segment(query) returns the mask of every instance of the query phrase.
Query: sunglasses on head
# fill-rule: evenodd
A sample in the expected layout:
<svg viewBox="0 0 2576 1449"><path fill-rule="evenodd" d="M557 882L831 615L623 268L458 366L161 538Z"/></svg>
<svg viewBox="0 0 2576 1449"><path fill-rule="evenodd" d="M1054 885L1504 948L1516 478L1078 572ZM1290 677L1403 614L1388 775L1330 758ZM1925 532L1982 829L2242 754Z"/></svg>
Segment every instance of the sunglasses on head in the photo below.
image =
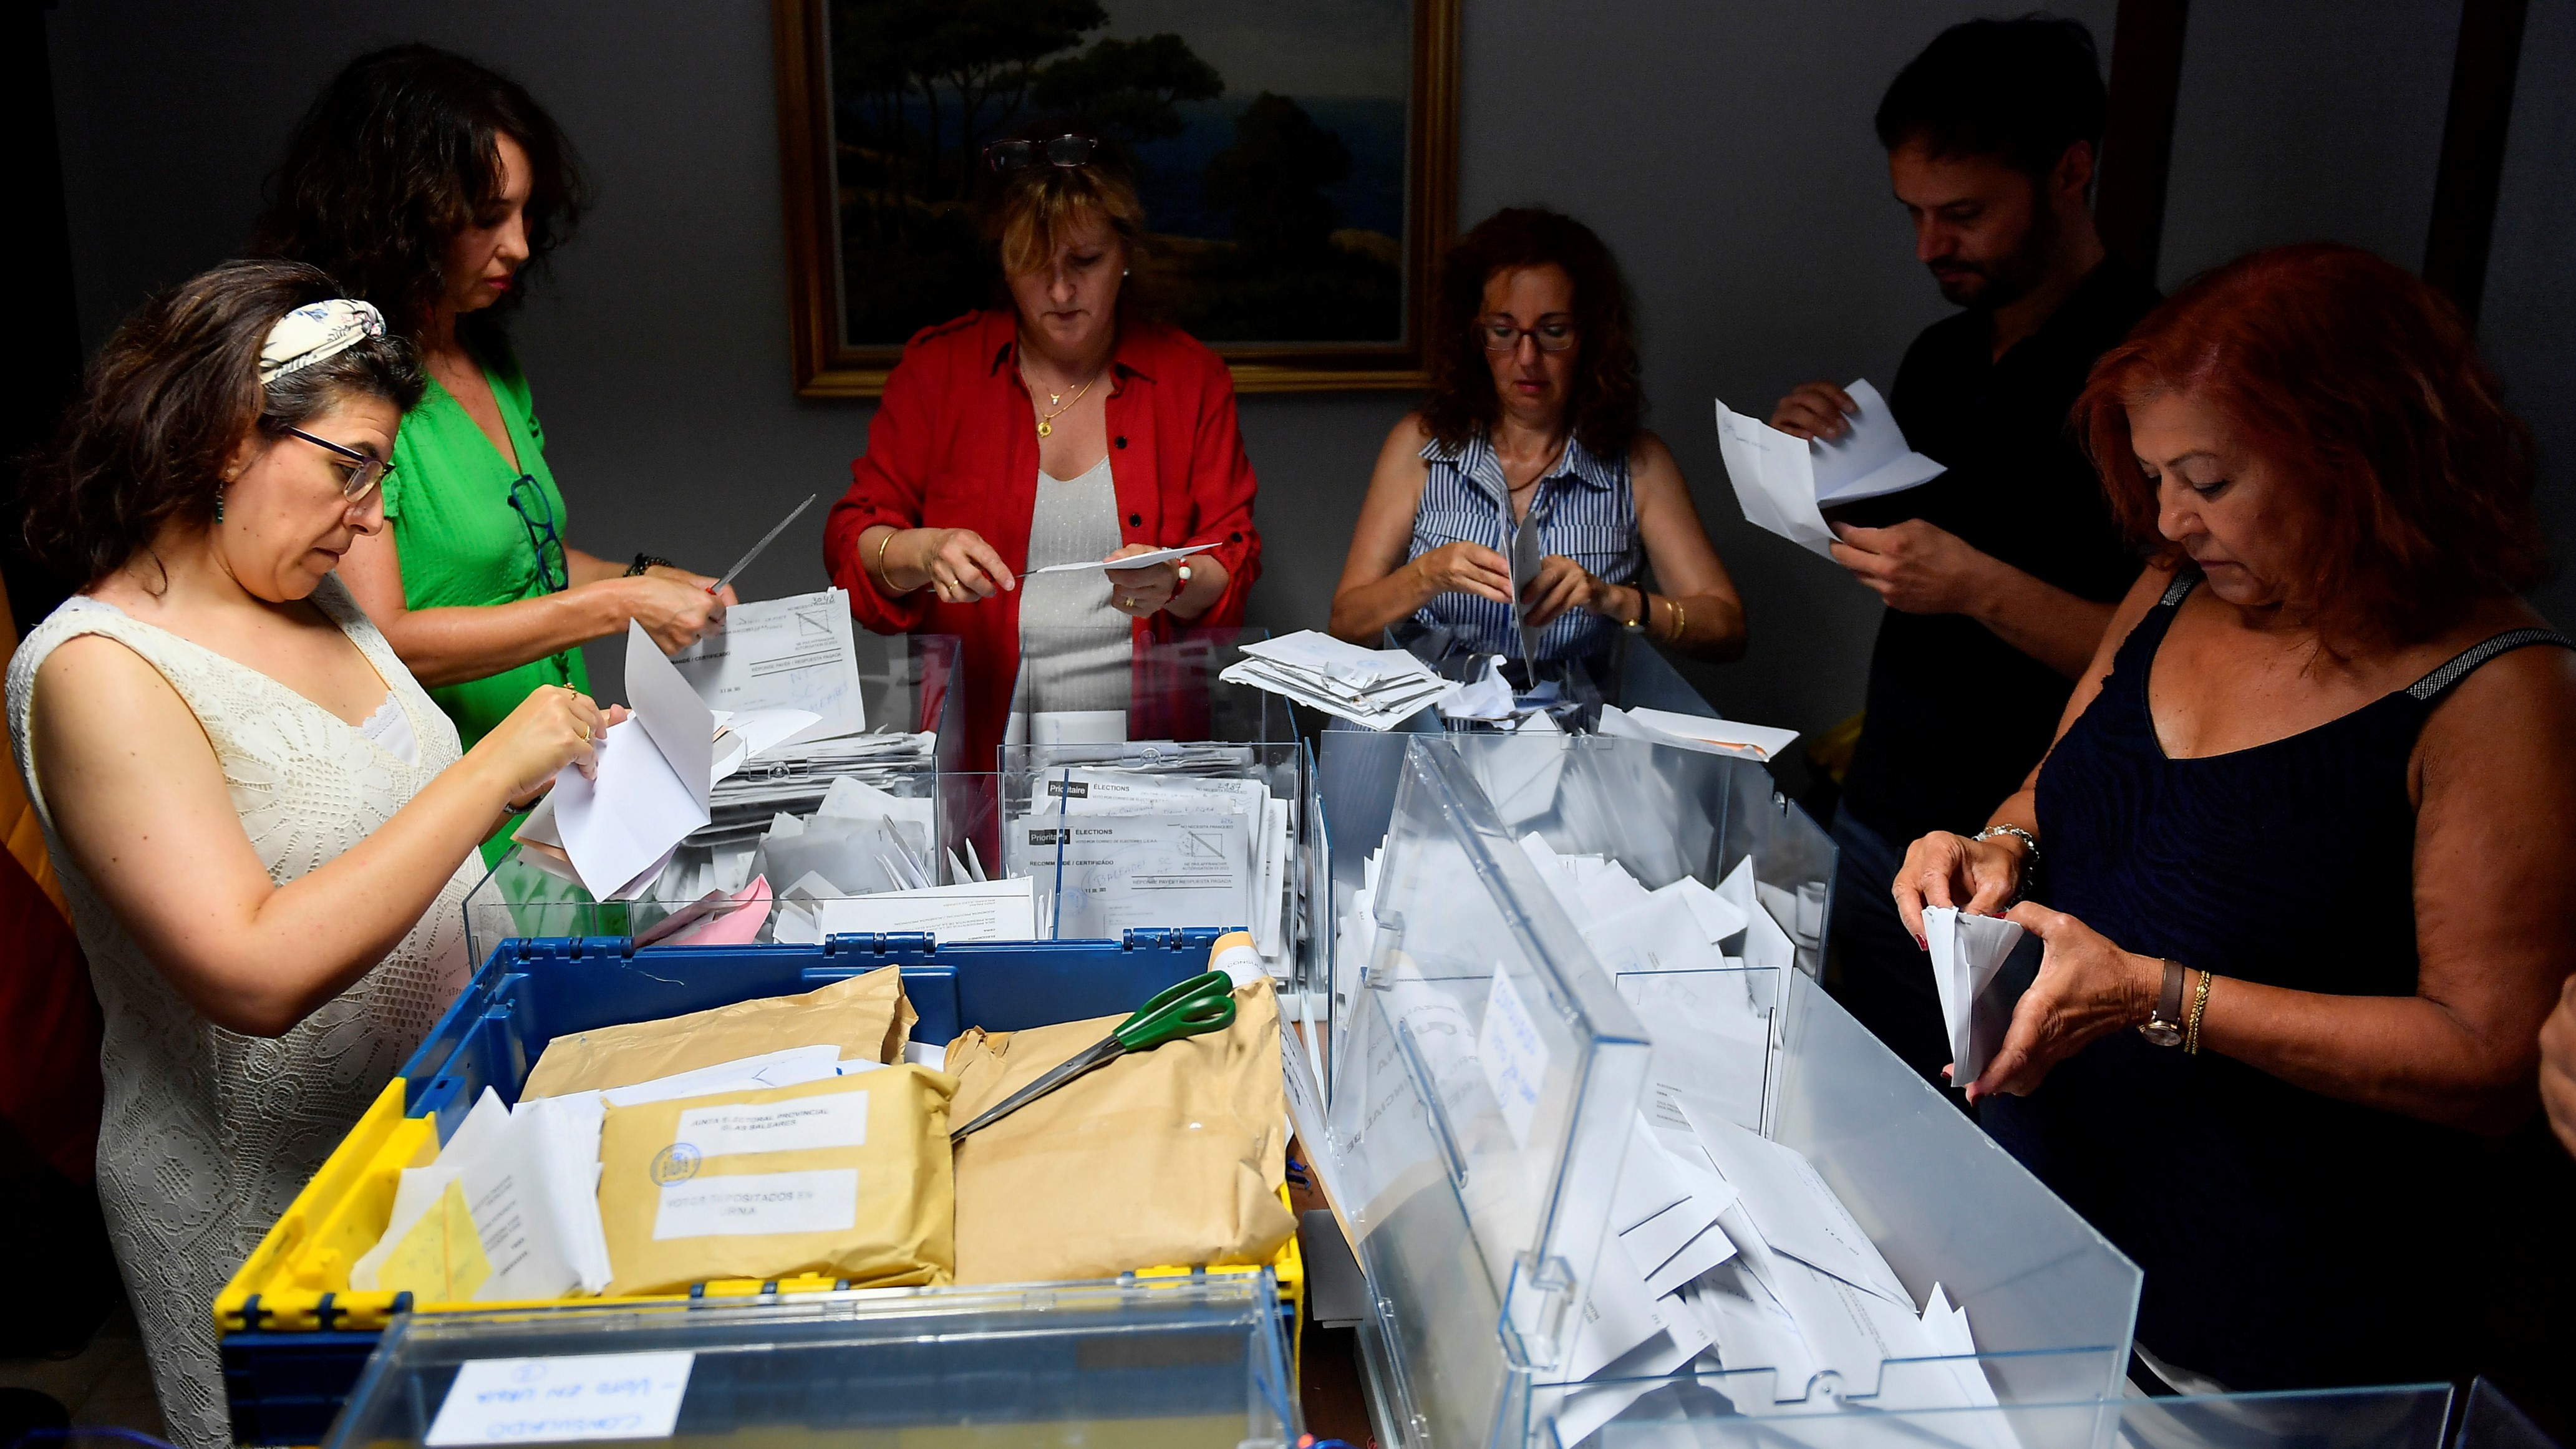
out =
<svg viewBox="0 0 2576 1449"><path fill-rule="evenodd" d="M1069 170L1088 164L1101 144L1094 138L1070 133L1046 140L1005 140L988 144L983 153L988 167L997 172L1007 172L1042 163Z"/></svg>

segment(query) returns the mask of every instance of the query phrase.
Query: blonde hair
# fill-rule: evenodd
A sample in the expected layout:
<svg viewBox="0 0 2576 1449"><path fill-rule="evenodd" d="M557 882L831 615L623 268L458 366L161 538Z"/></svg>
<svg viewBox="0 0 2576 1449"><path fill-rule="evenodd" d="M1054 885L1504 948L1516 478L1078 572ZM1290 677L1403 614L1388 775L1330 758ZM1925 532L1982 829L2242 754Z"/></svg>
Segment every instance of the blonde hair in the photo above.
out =
<svg viewBox="0 0 2576 1449"><path fill-rule="evenodd" d="M1125 178L1092 164L1069 168L1038 163L1007 174L995 210L995 230L1003 273L1013 277L1044 269L1062 236L1092 215L1101 218L1133 254L1144 229L1144 211L1133 187Z"/></svg>

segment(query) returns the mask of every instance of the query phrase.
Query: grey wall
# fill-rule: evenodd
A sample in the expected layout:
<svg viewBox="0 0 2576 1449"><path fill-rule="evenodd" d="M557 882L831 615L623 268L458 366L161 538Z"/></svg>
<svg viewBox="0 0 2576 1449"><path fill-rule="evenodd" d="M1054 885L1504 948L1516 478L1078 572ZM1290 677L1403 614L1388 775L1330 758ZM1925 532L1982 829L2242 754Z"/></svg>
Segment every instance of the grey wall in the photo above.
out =
<svg viewBox="0 0 2576 1449"><path fill-rule="evenodd" d="M2429 223L2458 25L2457 0L2241 0L2191 7L2179 93L2159 280L2169 291L2192 275L2257 247L2324 238L2363 246L2412 269L2420 265Z"/></svg>
<svg viewBox="0 0 2576 1449"><path fill-rule="evenodd" d="M612 558L645 549L719 568L805 492L837 495L864 440L867 406L796 402L790 380L769 27L765 6L638 0L611 8L552 0L281 0L214 6L175 0L64 0L49 14L83 328L93 343L143 295L236 249L288 126L324 76L359 49L410 37L452 47L515 71L572 131L600 186L600 206L517 328L581 546ZM1688 671L1723 712L1816 730L1856 710L1878 606L1836 568L1740 521L1707 421L1711 397L1754 411L1809 377L1890 379L1906 341L1945 310L1917 264L1866 119L1888 77L1940 27L1998 4L1637 0L1574 7L1542 0L1472 0L1465 23L1460 195L1465 221L1516 201L1556 204L1595 224L1623 259L1641 307L1652 422L1671 444L1748 603L1755 643L1744 663ZM2197 268L2255 244L2336 235L2418 262L2449 66L2452 7L2427 1L2265 0L2195 7L2176 145L2167 270ZM2564 92L2574 0L2535 0L2491 306L2491 335L2526 408L2546 402L2554 455L2571 440L2566 247L2571 114ZM1385 393L1244 398L1243 429L1260 478L1267 565L1252 616L1275 630L1321 624L1375 449L1408 401ZM816 588L824 579L813 529L800 525L745 576L747 597ZM2108 44L2114 0L2064 4ZM613 693L615 649L594 650L594 670Z"/></svg>
<svg viewBox="0 0 2576 1449"><path fill-rule="evenodd" d="M2532 424L2539 448L2541 513L2560 563L2559 575L2530 598L2561 627L2576 622L2576 239L2576 144L2576 91L2567 82L2576 75L2576 0L2531 0L2481 320L2482 346L2505 379L2509 404Z"/></svg>

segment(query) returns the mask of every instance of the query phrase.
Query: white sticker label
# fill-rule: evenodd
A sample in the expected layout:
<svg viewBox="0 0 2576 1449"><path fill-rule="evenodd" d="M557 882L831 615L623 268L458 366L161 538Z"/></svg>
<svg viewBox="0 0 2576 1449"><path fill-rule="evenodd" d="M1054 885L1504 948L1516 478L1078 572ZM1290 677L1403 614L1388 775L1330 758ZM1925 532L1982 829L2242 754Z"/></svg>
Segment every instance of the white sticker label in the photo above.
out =
<svg viewBox="0 0 2576 1449"><path fill-rule="evenodd" d="M1478 1035L1478 1060L1516 1142L1526 1147L1550 1053L1505 967L1497 963Z"/></svg>
<svg viewBox="0 0 2576 1449"><path fill-rule="evenodd" d="M864 1146L867 1136L868 1092L849 1092L755 1105L723 1105L684 1110L679 1117L675 1140L691 1147L700 1158L739 1154Z"/></svg>
<svg viewBox="0 0 2576 1449"><path fill-rule="evenodd" d="M653 1236L656 1241L689 1237L785 1234L844 1231L855 1225L858 1184L858 1169L847 1169L700 1177L661 1186Z"/></svg>
<svg viewBox="0 0 2576 1449"><path fill-rule="evenodd" d="M425 1438L428 1447L665 1438L671 1437L693 1365L694 1352L675 1351L537 1358L489 1359L462 1364Z"/></svg>

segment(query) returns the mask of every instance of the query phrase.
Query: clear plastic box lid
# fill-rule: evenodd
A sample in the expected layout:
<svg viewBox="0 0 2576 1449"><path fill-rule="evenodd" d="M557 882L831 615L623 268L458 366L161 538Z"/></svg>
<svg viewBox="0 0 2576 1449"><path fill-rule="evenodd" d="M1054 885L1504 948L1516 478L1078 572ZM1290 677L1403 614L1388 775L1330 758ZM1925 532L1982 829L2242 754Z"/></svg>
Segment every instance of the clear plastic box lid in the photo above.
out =
<svg viewBox="0 0 2576 1449"><path fill-rule="evenodd" d="M1391 809L1375 910L1376 948L1333 1071L1326 1145L1337 1202L1386 1313L1403 1410L1434 1443L1485 1443L1511 1367L1554 1365L1563 1353L1605 1237L1610 1193L1644 1086L1650 1048L1642 1027L1597 968L1455 753L1433 737L1408 738Z"/></svg>
<svg viewBox="0 0 2576 1449"><path fill-rule="evenodd" d="M1122 1443L1238 1449L1293 1444L1301 1426L1269 1276L1214 1279L837 1293L738 1307L667 1305L399 1316L368 1363L325 1446L448 1445L756 1435L762 1445L948 1442L1072 1446Z"/></svg>
<svg viewBox="0 0 2576 1449"><path fill-rule="evenodd" d="M1418 736L1398 741L1335 732L1321 742L1318 810L1329 833L1331 911L1348 908L1350 879L1384 833L1367 961L1339 940L1326 953L1336 1010L1321 1145L1307 1134L1381 1302L1379 1319L1364 1330L1373 1377L1430 1438L1510 1445L1580 1440L1607 1415L1563 1415L1568 1403L1608 1388L1638 1400L1668 1381L1576 1380L1568 1369L1566 1312L1609 1243L1601 1207L1637 1115L1675 1083L1745 1128L1798 1151L1849 1210L1919 1309L1936 1285L1968 1314L1980 1358L1882 1361L1856 1379L1742 1363L1695 1380L1718 1399L1772 1413L1930 1403L1966 1362L2004 1403L2065 1403L2114 1393L2126 1364L2139 1286L2139 1270L1832 1001L1810 974L1835 861L1829 837L1774 796L1759 764L1623 739ZM1606 961L1594 953L1518 843L1533 830L1558 852L1609 854L1651 888L1688 873L1708 883L1748 866L1754 906L1782 927L1773 962L1681 972L1629 955ZM1732 991L1746 1029L1676 1060L1649 1044L1658 991ZM1509 1051L1508 1027L1525 1013L1547 1052ZM1527 1134L1502 1109L1506 1089L1519 1090ZM1497 810L1488 792L1525 792L1514 811Z"/></svg>

